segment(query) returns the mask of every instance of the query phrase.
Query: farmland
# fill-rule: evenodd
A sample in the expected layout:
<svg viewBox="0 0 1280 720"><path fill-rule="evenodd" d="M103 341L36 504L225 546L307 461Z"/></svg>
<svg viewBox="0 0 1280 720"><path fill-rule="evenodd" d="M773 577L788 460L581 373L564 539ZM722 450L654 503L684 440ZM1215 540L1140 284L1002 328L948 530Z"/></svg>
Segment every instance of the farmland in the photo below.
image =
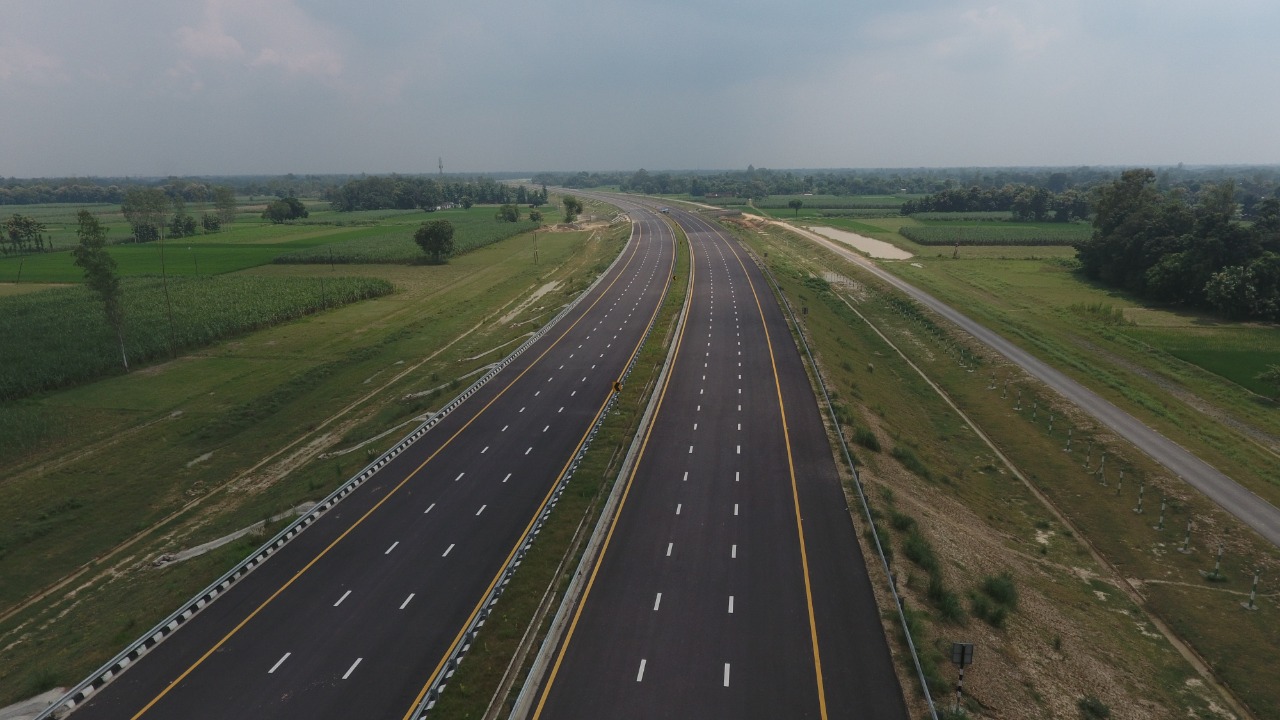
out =
<svg viewBox="0 0 1280 720"><path fill-rule="evenodd" d="M195 278L172 278L167 284L172 310L172 327L169 323L164 285L160 279L131 278L123 284L126 351L131 363L136 365L331 308L392 292L390 282L367 278L324 277L271 279L233 275ZM86 288L74 286L0 299L0 335L7 339L0 347L0 403L123 370L116 338L103 318L100 301Z"/></svg>
<svg viewBox="0 0 1280 720"><path fill-rule="evenodd" d="M313 263L344 262L338 258L351 257L347 262L410 262L423 254L411 241L415 229L427 219L447 219L456 226L454 242L461 254L499 239L534 229L531 223L501 223L493 220L494 207L484 206L427 213L411 210L382 210L339 213L316 205L307 220L275 225L258 217L261 205L245 205L236 223L220 232L148 244L127 243L130 231L117 205L89 207L107 227L111 253L122 275L204 275L231 272L270 263L287 254L304 253L290 262ZM22 213L44 218L56 251L0 258L0 282L78 283L82 280L81 270L72 264L69 250L74 244L75 211L80 206L34 206L22 208ZM542 209L547 222L556 222L559 217L553 208ZM357 259L377 256L385 259Z"/></svg>
<svg viewBox="0 0 1280 720"><path fill-rule="evenodd" d="M977 245L1010 246L1063 246L1087 239L1092 231L1088 225L1077 223L1030 223L992 222L960 223L943 220L926 220L914 225L904 225L899 230L899 234L923 246L952 245L970 246Z"/></svg>
<svg viewBox="0 0 1280 720"><path fill-rule="evenodd" d="M423 258L423 251L413 242L413 232L417 227L416 222L406 224L398 223L388 227L380 226L381 232L368 234L339 243L327 243L296 250L277 256L273 261L282 264L312 264L321 263L350 264L414 262ZM454 225L455 254L461 254L537 228L527 222L495 222L491 207L477 207L467 210L449 210L432 213L429 218L447 220ZM410 215L414 221L421 221L424 217L421 212Z"/></svg>

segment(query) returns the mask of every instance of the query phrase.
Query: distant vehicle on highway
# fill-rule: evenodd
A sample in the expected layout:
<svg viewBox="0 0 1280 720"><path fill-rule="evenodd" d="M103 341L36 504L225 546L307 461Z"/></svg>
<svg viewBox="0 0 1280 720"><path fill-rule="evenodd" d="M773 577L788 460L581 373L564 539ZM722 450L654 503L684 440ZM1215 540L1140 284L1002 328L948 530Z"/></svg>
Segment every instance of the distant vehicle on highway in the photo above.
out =
<svg viewBox="0 0 1280 720"><path fill-rule="evenodd" d="M670 208L668 207L661 207L660 210L661 213L668 214L670 213Z"/></svg>

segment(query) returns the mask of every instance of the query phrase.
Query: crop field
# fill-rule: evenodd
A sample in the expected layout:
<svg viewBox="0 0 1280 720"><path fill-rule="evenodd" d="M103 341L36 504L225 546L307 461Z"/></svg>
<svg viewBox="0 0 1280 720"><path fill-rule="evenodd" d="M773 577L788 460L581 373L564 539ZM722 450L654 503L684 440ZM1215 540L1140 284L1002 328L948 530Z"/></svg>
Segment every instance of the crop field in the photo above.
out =
<svg viewBox="0 0 1280 720"><path fill-rule="evenodd" d="M276 225L260 218L251 205L244 207L236 223L219 232L157 242L137 244L128 241L131 232L117 205L88 206L108 228L109 253L116 259L121 276L163 274L193 276L226 273L271 263L284 256L291 258L280 262L306 263L411 262L424 254L412 241L413 232L423 221L445 219L455 224L455 244L459 254L534 228L529 222L509 223L494 220L492 205L427 213L417 210L383 210L340 213L312 203L309 219ZM73 264L69 249L75 244L75 215L80 205L14 206L47 224L56 251L18 256L0 256L0 283L81 283L82 271ZM543 207L545 222L557 222L558 210Z"/></svg>
<svg viewBox="0 0 1280 720"><path fill-rule="evenodd" d="M438 211L430 214L414 213L410 222L403 222L407 216L398 216L394 225L379 225L381 232L346 241L315 245L277 256L273 261L282 264L324 264L404 263L418 261L426 256L413 240L413 234L420 223L429 220L448 220L454 227L455 256L537 228L526 221L513 223L495 221L492 207L485 206L468 209ZM554 212L544 210L544 217Z"/></svg>
<svg viewBox="0 0 1280 720"><path fill-rule="evenodd" d="M907 201L918 196L908 195L849 196L823 195L772 195L762 200L758 200L753 203L755 207L763 209L789 209L789 203L793 200L800 200L803 204L802 208L821 209L898 209Z"/></svg>
<svg viewBox="0 0 1280 720"><path fill-rule="evenodd" d="M324 277L267 279L243 276L220 276L197 278L170 278L168 284L174 322L170 327L163 284L159 279L128 279L122 284L125 309L125 343L130 364L138 366L171 353L204 346L242 333L292 320L307 314L392 292L389 282L365 278ZM88 289L78 286L0 298L0 365L0 402L9 401L41 391L63 387L102 375L123 372L118 343L104 316L100 300Z"/></svg>
<svg viewBox="0 0 1280 720"><path fill-rule="evenodd" d="M909 217L921 221L1010 221L1014 218L1012 211L974 211L970 212L922 212L914 213Z"/></svg>
<svg viewBox="0 0 1280 720"><path fill-rule="evenodd" d="M1090 225L1075 223L1037 223L1019 224L1000 222L982 222L974 224L959 224L951 222L927 221L919 225L903 226L897 231L905 237L923 246L952 245L958 243L963 246L982 245L1007 246L1039 246L1070 245L1075 242L1088 239L1092 231Z"/></svg>

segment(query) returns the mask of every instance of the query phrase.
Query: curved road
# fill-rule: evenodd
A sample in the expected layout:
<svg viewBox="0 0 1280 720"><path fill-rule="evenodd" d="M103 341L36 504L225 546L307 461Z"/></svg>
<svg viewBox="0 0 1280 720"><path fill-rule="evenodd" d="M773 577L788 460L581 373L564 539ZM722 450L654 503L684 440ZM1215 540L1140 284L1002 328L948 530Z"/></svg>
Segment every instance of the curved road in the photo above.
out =
<svg viewBox="0 0 1280 720"><path fill-rule="evenodd" d="M1187 450L1105 399L1001 336L925 292L882 269L866 257L815 234L798 231L800 235L854 262L946 318L1050 387L1121 436L1275 545L1280 546L1280 510ZM796 229L784 223L778 223L792 230Z"/></svg>
<svg viewBox="0 0 1280 720"><path fill-rule="evenodd" d="M557 657L540 690L533 718L907 718L902 695L814 394L785 320L762 274L731 236L703 218L677 210L671 214L688 234L693 250L692 297L673 363L620 505L565 638L552 651Z"/></svg>
<svg viewBox="0 0 1280 720"><path fill-rule="evenodd" d="M461 406L293 540L76 709L75 718L215 720L221 718L409 718L519 545L611 396L613 385L634 357L670 283L674 261L674 233L654 212L640 212L622 256L575 310Z"/></svg>

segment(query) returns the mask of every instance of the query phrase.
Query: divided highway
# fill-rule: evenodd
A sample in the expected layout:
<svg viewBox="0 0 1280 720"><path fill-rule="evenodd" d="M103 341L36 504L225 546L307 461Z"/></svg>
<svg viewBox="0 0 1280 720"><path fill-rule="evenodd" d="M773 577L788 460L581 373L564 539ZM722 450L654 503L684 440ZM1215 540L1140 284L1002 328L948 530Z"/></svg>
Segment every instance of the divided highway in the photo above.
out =
<svg viewBox="0 0 1280 720"><path fill-rule="evenodd" d="M677 209L671 214L688 234L693 250L692 297L670 372L614 519L567 632L537 695L532 718L906 718L902 695L815 398L781 310L761 272L732 237L708 221Z"/></svg>
<svg viewBox="0 0 1280 720"><path fill-rule="evenodd" d="M608 402L614 385L636 354L672 279L675 236L656 212L636 210L631 240L614 266L572 312L466 402L278 552L75 710L76 719L406 718L411 715L517 549Z"/></svg>

